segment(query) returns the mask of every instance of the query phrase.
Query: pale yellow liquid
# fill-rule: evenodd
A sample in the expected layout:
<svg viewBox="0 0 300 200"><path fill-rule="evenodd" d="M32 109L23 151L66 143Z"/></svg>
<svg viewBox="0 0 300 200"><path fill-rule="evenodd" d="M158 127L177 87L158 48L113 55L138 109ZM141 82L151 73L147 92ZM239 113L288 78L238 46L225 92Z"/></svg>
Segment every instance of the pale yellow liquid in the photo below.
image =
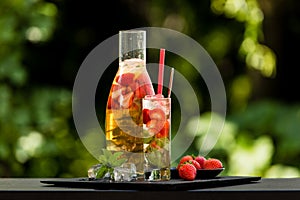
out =
<svg viewBox="0 0 300 200"><path fill-rule="evenodd" d="M124 64L122 63L116 77L122 74L127 74L129 73L134 74L134 83L129 86L120 85L115 79L109 95L113 99L107 101L112 105L111 107L107 106L106 113L106 145L108 150L115 151L122 151L125 158L127 158L127 162L131 162L136 165L138 176L142 177L144 172L144 164L143 141L144 141L143 134L142 104L142 98L141 93L138 94L136 90L131 88L139 88L138 84L142 82L142 87L147 87L147 94L152 95L154 94L153 87L143 62L140 60L135 59ZM122 106L122 100L125 102L129 102L126 106ZM118 94L119 91L126 91L126 94ZM131 97L129 101L125 100L129 95ZM118 92L114 93L117 89Z"/></svg>

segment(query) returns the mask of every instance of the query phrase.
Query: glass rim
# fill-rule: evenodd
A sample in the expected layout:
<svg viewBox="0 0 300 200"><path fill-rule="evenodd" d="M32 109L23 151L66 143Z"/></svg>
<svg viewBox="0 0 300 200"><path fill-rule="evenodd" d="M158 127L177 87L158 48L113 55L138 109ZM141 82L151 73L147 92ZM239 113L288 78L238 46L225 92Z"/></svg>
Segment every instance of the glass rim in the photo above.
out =
<svg viewBox="0 0 300 200"><path fill-rule="evenodd" d="M147 95L141 99L146 100L171 100L171 97L155 97L155 95Z"/></svg>
<svg viewBox="0 0 300 200"><path fill-rule="evenodd" d="M119 33L146 33L146 31L144 30L120 30Z"/></svg>

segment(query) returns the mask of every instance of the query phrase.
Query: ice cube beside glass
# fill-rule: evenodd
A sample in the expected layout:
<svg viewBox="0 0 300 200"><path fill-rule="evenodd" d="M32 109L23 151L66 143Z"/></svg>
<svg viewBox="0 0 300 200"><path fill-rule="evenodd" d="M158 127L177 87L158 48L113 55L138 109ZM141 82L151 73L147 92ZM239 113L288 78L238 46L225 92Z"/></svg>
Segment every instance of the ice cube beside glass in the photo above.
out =
<svg viewBox="0 0 300 200"><path fill-rule="evenodd" d="M125 163L119 167L115 167L113 172L114 176L114 181L118 182L127 181L135 181L137 177L136 168L135 164L133 163Z"/></svg>

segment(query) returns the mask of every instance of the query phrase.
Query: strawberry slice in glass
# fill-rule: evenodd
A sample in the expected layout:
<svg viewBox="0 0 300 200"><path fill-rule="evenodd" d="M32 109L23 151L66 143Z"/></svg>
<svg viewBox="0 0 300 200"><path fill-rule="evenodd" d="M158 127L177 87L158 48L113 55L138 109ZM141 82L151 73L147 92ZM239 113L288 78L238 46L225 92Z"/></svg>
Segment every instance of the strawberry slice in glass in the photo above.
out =
<svg viewBox="0 0 300 200"><path fill-rule="evenodd" d="M163 127L162 128L159 132L159 133L156 134L156 138L168 138L169 136L169 132L170 124L168 120L167 119L164 123Z"/></svg>
<svg viewBox="0 0 300 200"><path fill-rule="evenodd" d="M149 115L151 120L154 119L161 121L165 121L166 117L164 112L163 110L159 108L155 108L155 109L149 111Z"/></svg>
<svg viewBox="0 0 300 200"><path fill-rule="evenodd" d="M143 124L147 124L150 120L149 111L150 113L149 109L143 109Z"/></svg>
<svg viewBox="0 0 300 200"><path fill-rule="evenodd" d="M148 129L148 131L152 136L157 134L163 129L164 125L164 121L153 119L152 119L148 122L147 122L146 126Z"/></svg>

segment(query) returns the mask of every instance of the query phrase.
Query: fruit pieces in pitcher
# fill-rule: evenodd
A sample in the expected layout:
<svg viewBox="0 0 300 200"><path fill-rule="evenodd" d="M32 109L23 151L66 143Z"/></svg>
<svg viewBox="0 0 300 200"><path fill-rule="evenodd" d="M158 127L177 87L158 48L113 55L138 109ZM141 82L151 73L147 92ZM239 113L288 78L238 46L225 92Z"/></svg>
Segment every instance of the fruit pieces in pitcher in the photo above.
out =
<svg viewBox="0 0 300 200"><path fill-rule="evenodd" d="M122 74L116 77L116 82L123 86L128 86L133 85L134 87L134 80L133 82L135 74L133 73L124 73L126 74Z"/></svg>
<svg viewBox="0 0 300 200"><path fill-rule="evenodd" d="M115 77L109 93L106 110L106 121L105 125L107 149L114 151L143 152L143 144L142 131L143 127L142 116L142 98L146 95L154 95L154 90L149 76L145 66L145 62L141 59L129 59L119 63L119 69Z"/></svg>
<svg viewBox="0 0 300 200"><path fill-rule="evenodd" d="M149 81L149 80L144 73L137 74L131 73L127 73L116 76L115 81L112 87L111 95L109 96L108 105L108 109L118 109L122 108L127 109L133 106L142 98L146 95L149 94L153 94L153 90L152 85Z"/></svg>

